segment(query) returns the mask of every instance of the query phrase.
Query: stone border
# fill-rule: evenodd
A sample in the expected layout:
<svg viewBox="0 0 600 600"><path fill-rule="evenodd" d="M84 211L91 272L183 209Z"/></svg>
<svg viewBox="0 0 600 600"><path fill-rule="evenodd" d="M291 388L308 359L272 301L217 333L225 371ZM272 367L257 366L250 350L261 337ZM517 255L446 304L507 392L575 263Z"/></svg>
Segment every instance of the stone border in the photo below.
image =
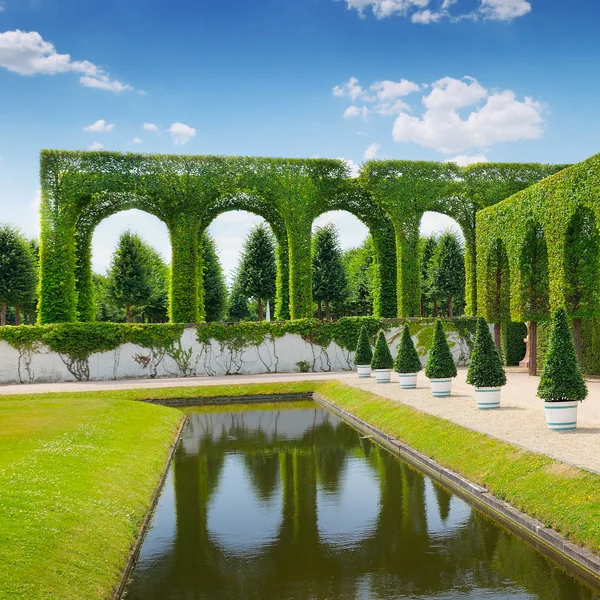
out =
<svg viewBox="0 0 600 600"><path fill-rule="evenodd" d="M122 574L121 579L112 596L112 600L120 600L124 592L131 573L138 559L142 544L154 513L165 483L173 457L179 445L183 432L188 421L188 417L184 416L170 450L165 465L164 470L152 497L149 509L141 525L138 530L138 536L131 550L127 564Z"/></svg>
<svg viewBox="0 0 600 600"><path fill-rule="evenodd" d="M576 575L597 590L600 588L600 558L588 550L570 542L558 533L547 527L542 523L495 497L484 488L467 480L458 474L441 466L437 462L378 429L315 393L312 398L358 430L368 434L376 442L428 476L447 487L454 493L471 502L475 507L496 520L512 532L527 540L538 550L563 567L567 565L575 571Z"/></svg>
<svg viewBox="0 0 600 600"><path fill-rule="evenodd" d="M162 405L169 407L197 407L234 404L271 403L281 402L306 401L312 401L315 395L311 392L300 392L285 394L280 393L268 394L261 394L242 396L212 396L192 398L149 399L141 401L148 403Z"/></svg>

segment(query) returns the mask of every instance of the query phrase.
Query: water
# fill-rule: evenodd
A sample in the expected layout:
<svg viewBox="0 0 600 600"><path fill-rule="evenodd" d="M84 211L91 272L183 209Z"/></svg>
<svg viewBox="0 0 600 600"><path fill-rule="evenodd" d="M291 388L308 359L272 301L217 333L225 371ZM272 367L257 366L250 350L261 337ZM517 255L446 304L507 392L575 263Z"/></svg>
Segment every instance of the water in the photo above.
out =
<svg viewBox="0 0 600 600"><path fill-rule="evenodd" d="M296 408L226 412L204 411L192 414L168 473L168 477L125 595L128 600L394 600L408 598L438 599L585 600L598 597L519 538L501 528L467 504L364 437L324 409L312 404Z"/></svg>

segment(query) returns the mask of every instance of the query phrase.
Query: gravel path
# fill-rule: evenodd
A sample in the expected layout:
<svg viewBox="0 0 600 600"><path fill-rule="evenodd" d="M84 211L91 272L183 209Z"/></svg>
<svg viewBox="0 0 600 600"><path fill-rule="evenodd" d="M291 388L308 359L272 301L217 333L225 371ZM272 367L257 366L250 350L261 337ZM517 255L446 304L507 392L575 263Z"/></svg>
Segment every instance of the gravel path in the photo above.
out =
<svg viewBox="0 0 600 600"><path fill-rule="evenodd" d="M590 396L579 407L578 429L570 432L550 432L546 426L542 401L536 397L538 377L530 377L523 371L516 369L508 369L508 385L502 390L501 409L490 411L481 411L476 408L473 389L465 383L466 369L460 369L458 376L453 383L453 395L449 398L433 398L429 390L428 381L423 374L419 374L417 390L400 390L398 383L398 375L393 374L391 384L376 384L374 378L361 380L353 373L275 374L227 377L144 380L98 381L92 382L19 385L0 386L0 395L34 393L115 390L147 388L166 388L180 386L211 386L215 385L337 379L345 383L412 406L424 412L438 416L477 431L600 473L600 380L588 381Z"/></svg>

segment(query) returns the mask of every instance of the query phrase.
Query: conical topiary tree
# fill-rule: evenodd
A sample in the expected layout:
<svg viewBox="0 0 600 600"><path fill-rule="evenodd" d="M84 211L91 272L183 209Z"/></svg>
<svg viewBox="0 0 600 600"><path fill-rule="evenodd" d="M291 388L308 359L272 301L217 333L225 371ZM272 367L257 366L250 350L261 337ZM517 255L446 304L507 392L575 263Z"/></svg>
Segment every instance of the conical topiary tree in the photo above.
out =
<svg viewBox="0 0 600 600"><path fill-rule="evenodd" d="M456 377L457 371L455 363L444 333L442 321L439 318L436 322L433 343L429 353L425 371L425 375L431 379L443 379Z"/></svg>
<svg viewBox="0 0 600 600"><path fill-rule="evenodd" d="M398 374L416 373L422 370L421 362L411 336L408 323L405 323L402 332L398 353L394 363L394 369Z"/></svg>
<svg viewBox="0 0 600 600"><path fill-rule="evenodd" d="M378 336L375 347L371 364L372 369L378 370L379 369L392 369L394 361L392 356L383 331L380 330Z"/></svg>
<svg viewBox="0 0 600 600"><path fill-rule="evenodd" d="M550 402L583 401L587 396L588 390L580 371L565 308L558 308L553 316L551 335L545 363L538 387L537 395L545 401Z"/></svg>
<svg viewBox="0 0 600 600"><path fill-rule="evenodd" d="M476 387L485 388L498 388L506 384L506 376L502 361L493 339L487 323L484 318L478 318L473 351L470 358L470 362L467 375L467 383Z"/></svg>
<svg viewBox="0 0 600 600"><path fill-rule="evenodd" d="M354 359L354 364L358 366L363 366L370 365L373 357L373 354L365 326L362 326L359 334L356 351Z"/></svg>

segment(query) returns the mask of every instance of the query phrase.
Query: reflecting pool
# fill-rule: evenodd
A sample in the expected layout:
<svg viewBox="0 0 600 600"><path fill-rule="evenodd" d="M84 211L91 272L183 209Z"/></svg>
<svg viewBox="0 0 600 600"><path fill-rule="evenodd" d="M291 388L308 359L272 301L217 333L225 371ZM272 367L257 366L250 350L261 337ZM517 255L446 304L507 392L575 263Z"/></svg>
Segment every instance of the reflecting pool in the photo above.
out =
<svg viewBox="0 0 600 600"><path fill-rule="evenodd" d="M192 414L176 453L125 595L128 600L393 600L407 598L441 599L584 600L598 597L518 537L510 533L319 406L306 403L296 407L236 410L205 409Z"/></svg>

